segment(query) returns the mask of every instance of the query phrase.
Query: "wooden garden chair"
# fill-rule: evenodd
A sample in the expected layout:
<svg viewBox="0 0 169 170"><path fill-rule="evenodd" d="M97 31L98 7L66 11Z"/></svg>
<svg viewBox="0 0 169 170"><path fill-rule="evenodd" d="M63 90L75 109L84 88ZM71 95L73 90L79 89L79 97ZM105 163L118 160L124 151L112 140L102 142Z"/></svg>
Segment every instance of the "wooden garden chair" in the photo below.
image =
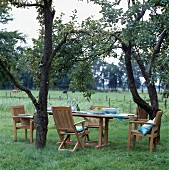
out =
<svg viewBox="0 0 169 170"><path fill-rule="evenodd" d="M88 136L89 132L85 126L85 124L86 120L84 120L74 123L73 115L72 114L71 107L69 106L54 106L56 107L52 107L52 111L55 124L57 130L60 138L61 140L60 145L58 149L59 151L62 150L68 150L74 152L78 149L78 145L79 146L83 149L85 149L85 141ZM71 142L70 138L73 134L76 138L72 141ZM69 145L73 145L74 146L72 150L71 148L70 150ZM76 126L80 124L82 126ZM81 141L84 140L83 142Z"/></svg>
<svg viewBox="0 0 169 170"><path fill-rule="evenodd" d="M142 108L138 106L136 109L136 112L138 119L146 119L147 121L148 117L148 113Z"/></svg>
<svg viewBox="0 0 169 170"><path fill-rule="evenodd" d="M86 117L83 119L87 120L87 125L86 123L87 128L94 128L99 129L99 119L98 118ZM91 105L89 109L92 110L96 109L97 108L109 108L109 106L97 106ZM105 119L103 119L103 131L105 128ZM91 141L89 142L99 142L95 140ZM104 137L103 133L104 134L103 132L102 132L102 137Z"/></svg>
<svg viewBox="0 0 169 170"><path fill-rule="evenodd" d="M86 117L85 120L87 120L87 125L85 125L89 128L99 128L99 119L95 118ZM95 106L91 105L90 108L90 110L93 110L97 108L109 108L109 106ZM103 128L104 130L105 125L104 121L105 122L103 119Z"/></svg>
<svg viewBox="0 0 169 170"><path fill-rule="evenodd" d="M154 123L150 123L150 121L143 121L139 120L131 121L129 122L128 139L128 143L127 147L129 151L130 149L130 145L131 141L133 142L133 146L135 147L136 143L136 136L143 137L149 137L150 141L149 142L150 148L150 152L152 152L153 148L153 143L154 145L154 149L156 149L157 139L157 137L159 133L160 125L161 121L162 111L158 111L154 120ZM149 129L151 125L152 126L152 130L151 128L150 132L146 131L148 128L144 128L144 125L149 125L149 127ZM139 129L135 129L136 126L134 126L134 130L132 124L136 125L135 124L139 125L139 124L143 125L141 127L137 126L138 128ZM130 139L134 139L132 140ZM143 133L144 132L146 133Z"/></svg>
<svg viewBox="0 0 169 170"><path fill-rule="evenodd" d="M14 141L18 140L17 139L17 130L22 129L26 130L25 131L25 140L27 140L27 130L30 129L30 141L32 144L33 140L33 130L35 129L34 122L34 118L33 114L32 116L19 116L21 115L25 115L25 112L24 105L19 105L17 106L11 106L12 115L14 128Z"/></svg>
<svg viewBox="0 0 169 170"><path fill-rule="evenodd" d="M148 119L148 113L142 108L138 106L136 109L137 120L143 121L147 121ZM142 140L142 139L141 135L138 140ZM138 126L137 128L138 124L135 124L137 130ZM142 126L142 124L139 125Z"/></svg>

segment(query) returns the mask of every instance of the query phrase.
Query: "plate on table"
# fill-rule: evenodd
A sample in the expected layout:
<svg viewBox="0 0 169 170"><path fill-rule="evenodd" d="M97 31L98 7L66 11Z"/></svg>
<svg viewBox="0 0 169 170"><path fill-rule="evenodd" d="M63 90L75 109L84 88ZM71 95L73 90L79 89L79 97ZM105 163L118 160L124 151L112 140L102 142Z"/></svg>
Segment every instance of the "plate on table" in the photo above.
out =
<svg viewBox="0 0 169 170"><path fill-rule="evenodd" d="M74 111L71 113L76 113L79 114L77 113L83 114L87 114L89 112L85 111Z"/></svg>
<svg viewBox="0 0 169 170"><path fill-rule="evenodd" d="M98 111L94 110L89 112L92 114L94 114L105 115L107 113L104 111Z"/></svg>

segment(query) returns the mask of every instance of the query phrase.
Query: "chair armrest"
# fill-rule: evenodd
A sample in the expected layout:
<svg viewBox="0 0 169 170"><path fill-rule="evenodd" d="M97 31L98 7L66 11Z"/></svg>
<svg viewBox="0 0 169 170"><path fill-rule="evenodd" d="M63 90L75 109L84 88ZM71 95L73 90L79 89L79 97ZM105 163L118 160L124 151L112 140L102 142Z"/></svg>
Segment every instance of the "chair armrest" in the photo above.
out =
<svg viewBox="0 0 169 170"><path fill-rule="evenodd" d="M88 117L84 117L84 121L85 119L88 123L89 119Z"/></svg>
<svg viewBox="0 0 169 170"><path fill-rule="evenodd" d="M82 124L88 121L84 120L81 120L81 121L75 123L75 124L73 125Z"/></svg>
<svg viewBox="0 0 169 170"><path fill-rule="evenodd" d="M146 122L144 121L130 121L129 124L133 124L131 123L138 124L144 124L155 125L155 123Z"/></svg>
<svg viewBox="0 0 169 170"><path fill-rule="evenodd" d="M149 120L145 119L141 119L137 118L139 119L135 119L135 121L142 121L147 122Z"/></svg>

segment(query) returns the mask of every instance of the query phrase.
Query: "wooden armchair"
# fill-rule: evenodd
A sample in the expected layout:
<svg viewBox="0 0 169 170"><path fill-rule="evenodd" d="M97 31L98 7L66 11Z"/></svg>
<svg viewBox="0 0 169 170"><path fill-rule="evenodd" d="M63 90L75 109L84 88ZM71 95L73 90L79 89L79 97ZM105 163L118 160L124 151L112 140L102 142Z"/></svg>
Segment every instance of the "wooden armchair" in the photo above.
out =
<svg viewBox="0 0 169 170"><path fill-rule="evenodd" d="M158 111L155 118L154 123L148 123L147 121L143 121L139 120L131 121L129 122L128 139L128 143L127 147L129 151L130 149L131 137L133 140L132 139L133 143L133 146L137 145L136 144L136 136L142 137L147 136L145 137L149 137L150 141L150 152L152 152L153 144L154 142L154 149L156 149L157 139L157 138L159 131L160 126L159 126L161 121L162 111ZM152 125L152 128L150 132L146 134L144 134L140 132L139 127L140 126L134 126L134 128L133 130L132 124L137 125L141 124L142 125L144 126L145 124L150 125ZM137 127L138 127L136 130L135 128Z"/></svg>
<svg viewBox="0 0 169 170"><path fill-rule="evenodd" d="M142 108L138 106L136 109L137 120L143 121L147 121L148 119L148 113ZM142 140L142 139L141 135L138 140ZM135 124L136 128L139 128L137 127L138 125L138 124ZM141 126L143 125L141 124L139 125Z"/></svg>
<svg viewBox="0 0 169 170"><path fill-rule="evenodd" d="M30 141L32 144L33 140L33 130L35 129L34 126L34 118L33 114L32 116L24 116L25 114L25 112L24 105L19 105L17 106L11 106L12 118L13 118L14 132L14 141L18 140L17 139L17 130L22 129L26 130L25 131L25 140L27 140L27 129L30 129ZM23 116L18 115L20 114L24 114Z"/></svg>
<svg viewBox="0 0 169 170"><path fill-rule="evenodd" d="M85 120L87 120L87 122L88 122L86 126L89 128L99 128L99 119L95 118L86 117ZM90 110L94 110L96 108L109 108L109 106L95 106L91 105L90 108ZM103 130L105 126L105 125L104 121L105 122L103 119Z"/></svg>
<svg viewBox="0 0 169 170"><path fill-rule="evenodd" d="M74 152L78 149L78 145L79 146L83 149L84 149L86 137L87 139L88 137L89 132L85 126L85 124L86 120L78 121L80 122L74 123L74 122L72 114L71 107L65 106L54 106L56 107L52 107L52 111L55 124L57 130L60 138L61 140L60 146L59 146L58 150L68 150ZM75 135L76 137L76 142L75 139L72 141L70 140L71 135ZM75 146L71 149L67 146L71 145ZM81 126L75 126L79 124L81 124ZM84 139L84 142L82 142L82 139Z"/></svg>
<svg viewBox="0 0 169 170"><path fill-rule="evenodd" d="M148 113L142 108L138 106L136 109L136 112L138 119L148 119Z"/></svg>

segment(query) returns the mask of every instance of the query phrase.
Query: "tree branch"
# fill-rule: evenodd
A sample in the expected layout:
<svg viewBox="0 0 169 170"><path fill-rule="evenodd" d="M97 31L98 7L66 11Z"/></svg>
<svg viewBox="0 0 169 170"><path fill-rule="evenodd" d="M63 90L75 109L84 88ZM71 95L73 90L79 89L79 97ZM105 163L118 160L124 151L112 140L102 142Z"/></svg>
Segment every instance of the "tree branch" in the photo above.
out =
<svg viewBox="0 0 169 170"><path fill-rule="evenodd" d="M146 81L149 83L149 76L147 72L146 73L146 69L144 65L143 61L140 56L139 53L137 53L133 48L132 50L132 54L135 59L136 60L138 64L142 74Z"/></svg>
<svg viewBox="0 0 169 170"><path fill-rule="evenodd" d="M165 37L166 33L167 30L165 28L162 33L160 35L157 42L155 47L150 61L150 65L149 74L151 74L151 72L153 65L155 61L155 57L156 58L158 53L160 52L160 48Z"/></svg>
<svg viewBox="0 0 169 170"><path fill-rule="evenodd" d="M137 15L135 20L138 21L143 17L146 11L146 10L147 9L143 10L139 13ZM145 3L145 6L149 4L148 3L151 1L149 0Z"/></svg>
<svg viewBox="0 0 169 170"><path fill-rule="evenodd" d="M18 1L19 2L12 1L14 0L9 0L9 2L13 5L17 7L30 7L34 6L35 7L39 7L43 8L45 7L41 4L35 3L31 4L22 2L24 3L22 3Z"/></svg>
<svg viewBox="0 0 169 170"><path fill-rule="evenodd" d="M51 55L49 58L47 65L48 68L50 66L53 59L57 52L58 51L61 49L62 45L66 43L66 41L68 33L65 33L64 37L63 38L57 46L56 46Z"/></svg>
<svg viewBox="0 0 169 170"><path fill-rule="evenodd" d="M29 89L25 88L25 87L20 85L16 80L15 78L3 63L1 59L0 60L0 65L2 68L6 73L14 84L15 86L21 90L26 92L32 101L36 108L38 105L38 104L35 98Z"/></svg>
<svg viewBox="0 0 169 170"><path fill-rule="evenodd" d="M47 68L50 65L53 59L57 52L58 51L61 49L62 45L66 43L67 36L70 34L78 33L81 34L79 33L85 34L91 36L92 36L90 31L82 30L71 30L69 31L64 33L64 37L63 38L60 42L55 48L52 53L48 61ZM105 50L104 53L106 52L110 52L113 46L117 39L118 40L122 41L116 34L120 32L117 32L113 33L115 34L110 34L104 31L103 34L106 34L110 36L114 36L115 38L115 42L110 45L110 47ZM94 56L92 53L92 57L93 56L95 57L103 54L103 52L97 52L99 53L95 53ZM83 61L88 59L88 57L84 59L80 59L77 61ZM98 34L98 31L94 31L97 32ZM101 33L100 31L99 33Z"/></svg>

